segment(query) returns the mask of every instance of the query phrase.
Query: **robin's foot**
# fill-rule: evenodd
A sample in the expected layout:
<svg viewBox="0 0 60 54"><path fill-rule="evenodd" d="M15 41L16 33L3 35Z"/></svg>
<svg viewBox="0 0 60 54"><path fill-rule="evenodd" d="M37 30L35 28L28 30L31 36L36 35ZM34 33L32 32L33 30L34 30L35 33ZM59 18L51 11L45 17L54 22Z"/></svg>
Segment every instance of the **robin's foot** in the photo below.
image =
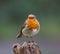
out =
<svg viewBox="0 0 60 54"><path fill-rule="evenodd" d="M29 39L28 43L32 42L30 41Z"/></svg>
<svg viewBox="0 0 60 54"><path fill-rule="evenodd" d="M36 41L32 40L33 41L29 40L28 43L32 43L30 42L34 43Z"/></svg>
<svg viewBox="0 0 60 54"><path fill-rule="evenodd" d="M34 43L34 40L31 41Z"/></svg>

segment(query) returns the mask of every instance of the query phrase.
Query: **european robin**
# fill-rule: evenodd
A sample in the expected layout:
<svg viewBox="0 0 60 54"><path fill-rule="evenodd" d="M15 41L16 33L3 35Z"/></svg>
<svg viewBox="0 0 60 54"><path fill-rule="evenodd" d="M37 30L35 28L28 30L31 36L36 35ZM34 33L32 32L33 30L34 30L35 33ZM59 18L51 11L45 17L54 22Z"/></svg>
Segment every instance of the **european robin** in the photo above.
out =
<svg viewBox="0 0 60 54"><path fill-rule="evenodd" d="M28 17L24 23L21 29L19 35L18 33L17 38L19 38L23 35L29 37L33 37L34 36L38 33L40 29L40 25L35 15L31 14L29 14Z"/></svg>

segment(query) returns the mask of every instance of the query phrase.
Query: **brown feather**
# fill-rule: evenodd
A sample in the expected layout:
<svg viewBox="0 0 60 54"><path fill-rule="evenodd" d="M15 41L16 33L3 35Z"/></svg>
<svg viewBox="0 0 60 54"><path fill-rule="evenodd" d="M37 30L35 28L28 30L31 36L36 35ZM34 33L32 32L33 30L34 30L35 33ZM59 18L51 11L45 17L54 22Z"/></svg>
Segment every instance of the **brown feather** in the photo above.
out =
<svg viewBox="0 0 60 54"><path fill-rule="evenodd" d="M26 24L26 22L25 22L22 27L19 34L15 37L19 38L22 37L23 34L22 31Z"/></svg>
<svg viewBox="0 0 60 54"><path fill-rule="evenodd" d="M22 35L22 33L21 33L16 36L18 38L20 38Z"/></svg>

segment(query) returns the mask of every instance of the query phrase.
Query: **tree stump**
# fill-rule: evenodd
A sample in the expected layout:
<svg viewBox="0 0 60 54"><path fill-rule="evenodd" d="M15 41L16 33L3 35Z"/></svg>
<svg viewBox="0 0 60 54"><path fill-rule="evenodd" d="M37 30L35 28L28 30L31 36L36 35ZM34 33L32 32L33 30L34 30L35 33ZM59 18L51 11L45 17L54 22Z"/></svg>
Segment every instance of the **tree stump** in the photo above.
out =
<svg viewBox="0 0 60 54"><path fill-rule="evenodd" d="M21 46L18 42L17 44L13 44L13 50L14 54L41 54L41 51L39 47L36 42L24 42Z"/></svg>

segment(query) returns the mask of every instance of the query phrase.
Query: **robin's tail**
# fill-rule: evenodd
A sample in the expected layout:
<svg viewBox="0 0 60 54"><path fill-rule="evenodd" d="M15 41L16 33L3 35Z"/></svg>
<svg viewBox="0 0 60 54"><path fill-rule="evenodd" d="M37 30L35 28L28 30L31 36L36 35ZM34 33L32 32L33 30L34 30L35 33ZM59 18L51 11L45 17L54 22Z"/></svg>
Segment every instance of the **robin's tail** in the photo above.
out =
<svg viewBox="0 0 60 54"><path fill-rule="evenodd" d="M22 32L20 35L20 33L15 37L19 38L22 37Z"/></svg>

